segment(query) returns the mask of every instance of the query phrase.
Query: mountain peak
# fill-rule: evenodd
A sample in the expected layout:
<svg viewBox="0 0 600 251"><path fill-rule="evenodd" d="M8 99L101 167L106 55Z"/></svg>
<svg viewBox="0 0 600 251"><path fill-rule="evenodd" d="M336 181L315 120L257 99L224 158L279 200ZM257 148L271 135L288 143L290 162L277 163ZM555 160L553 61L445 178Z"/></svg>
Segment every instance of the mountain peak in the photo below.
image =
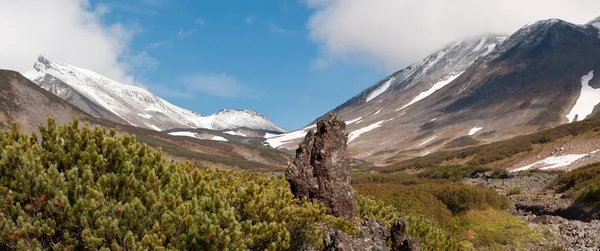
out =
<svg viewBox="0 0 600 251"><path fill-rule="evenodd" d="M600 23L600 16L597 17L591 20L587 23L585 24L590 25L599 25Z"/></svg>
<svg viewBox="0 0 600 251"><path fill-rule="evenodd" d="M40 72L42 72L48 69L52 68L52 62L50 59L43 55L39 55L38 58L33 67L36 70Z"/></svg>
<svg viewBox="0 0 600 251"><path fill-rule="evenodd" d="M253 116L265 118L265 116L258 112L254 110L246 109L222 109L215 113L215 115L219 115L236 114L247 114Z"/></svg>
<svg viewBox="0 0 600 251"><path fill-rule="evenodd" d="M34 70L27 72L26 76L41 87L70 102L81 101L75 105L86 111L96 110L100 107L117 118L119 122L125 122L133 126L157 130L161 130L177 128L201 128L215 130L232 129L242 127L253 129L271 131L285 131L270 121L258 112L250 110L222 110L211 116L205 117L200 114L176 106L159 97L147 90L136 86L124 84L101 75L95 72L74 66L51 59L41 54L33 66ZM99 116L108 119L112 119L105 116Z"/></svg>

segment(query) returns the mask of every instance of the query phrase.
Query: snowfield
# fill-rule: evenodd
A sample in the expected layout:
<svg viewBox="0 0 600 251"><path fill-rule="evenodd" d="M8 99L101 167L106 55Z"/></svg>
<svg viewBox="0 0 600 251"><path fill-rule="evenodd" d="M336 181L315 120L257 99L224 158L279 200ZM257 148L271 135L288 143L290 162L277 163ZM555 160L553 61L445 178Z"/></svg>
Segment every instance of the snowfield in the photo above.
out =
<svg viewBox="0 0 600 251"><path fill-rule="evenodd" d="M178 136L185 136L189 137L196 138L196 134L192 132L183 131L181 132L172 132L168 133L169 135Z"/></svg>
<svg viewBox="0 0 600 251"><path fill-rule="evenodd" d="M594 75L594 71L592 70L587 74L581 77L581 82L582 86L579 97L571 110L566 116L569 121L570 122L583 120L592 113L595 106L600 103L600 89L595 89L589 85L589 81L593 79Z"/></svg>
<svg viewBox="0 0 600 251"><path fill-rule="evenodd" d="M553 169L561 167L567 166L580 159L588 155L589 154L569 154L571 155L557 156L552 156L529 165L518 168L511 171L512 172L522 171L527 170L533 167L539 167L539 169L544 170Z"/></svg>

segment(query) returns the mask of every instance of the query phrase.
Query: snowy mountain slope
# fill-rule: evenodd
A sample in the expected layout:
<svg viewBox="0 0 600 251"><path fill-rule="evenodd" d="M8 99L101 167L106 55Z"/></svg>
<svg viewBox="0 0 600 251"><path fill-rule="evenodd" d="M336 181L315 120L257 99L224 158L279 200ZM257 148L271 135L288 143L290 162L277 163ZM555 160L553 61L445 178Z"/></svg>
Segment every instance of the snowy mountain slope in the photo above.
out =
<svg viewBox="0 0 600 251"><path fill-rule="evenodd" d="M506 139L592 116L600 111L600 100L596 99L600 84L600 78L591 74L600 72L600 55L599 18L584 25L577 25L556 19L540 21L524 27L510 36L491 35L467 40L452 44L416 63L387 77L331 111L340 114L346 121L353 121L347 127L350 136L349 149L352 157L374 162L383 165L414 157L426 155L437 151L466 146L474 142L485 143ZM299 139L288 133L270 138L269 142L282 143L276 147L291 149L295 148Z"/></svg>
<svg viewBox="0 0 600 251"><path fill-rule="evenodd" d="M391 121L390 119L402 116L404 108L411 106L449 83L477 59L489 53L508 36L501 35L488 35L457 42L452 44L416 63L387 77L331 111L341 114L347 121L352 138L352 142L359 142L360 137ZM292 149L296 147L300 132L307 128L277 136L272 136L268 141L272 147Z"/></svg>
<svg viewBox="0 0 600 251"><path fill-rule="evenodd" d="M280 132L285 131L260 114L250 110L223 110L206 117L194 112L176 106L164 100L143 88L122 84L91 71L66 64L40 56L34 66L34 70L26 73L27 77L45 89L77 106L95 116L140 127L156 130L162 130L174 128L201 128L217 130L233 129L241 127Z"/></svg>

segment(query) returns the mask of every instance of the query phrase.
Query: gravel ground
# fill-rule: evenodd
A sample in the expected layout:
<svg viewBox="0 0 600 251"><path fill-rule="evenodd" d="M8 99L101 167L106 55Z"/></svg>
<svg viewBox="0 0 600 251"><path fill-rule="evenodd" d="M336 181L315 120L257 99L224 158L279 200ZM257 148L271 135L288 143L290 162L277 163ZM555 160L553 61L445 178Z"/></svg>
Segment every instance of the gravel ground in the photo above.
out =
<svg viewBox="0 0 600 251"><path fill-rule="evenodd" d="M463 183L474 186L491 188L502 194L507 194L512 188L521 187L522 193L507 196L512 205L511 213L525 218L530 221L535 231L545 232L544 235L555 236L557 240L544 243L540 246L529 248L535 250L542 250L556 244L570 250L600 250L600 220L582 221L582 219L588 220L591 214L583 208L573 204L573 201L562 194L558 194L546 187L557 177L556 173L533 172L528 174L516 173L506 173L503 179L490 179L489 175L483 174L478 177L465 179Z"/></svg>

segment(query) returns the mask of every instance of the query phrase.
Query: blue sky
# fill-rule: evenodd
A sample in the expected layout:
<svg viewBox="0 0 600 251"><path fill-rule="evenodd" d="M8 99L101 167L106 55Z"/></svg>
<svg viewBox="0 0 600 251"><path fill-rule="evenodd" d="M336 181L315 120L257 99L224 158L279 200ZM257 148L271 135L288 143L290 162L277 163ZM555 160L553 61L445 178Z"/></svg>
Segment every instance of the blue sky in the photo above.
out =
<svg viewBox="0 0 600 251"><path fill-rule="evenodd" d="M293 129L302 127L388 75L418 61L448 44L470 37L492 33L511 34L526 24L549 18L558 18L582 25L600 14L600 0L565 1L561 0L458 0L452 1L430 0L407 1L377 0L64 0L0 0L0 28L6 35L0 42L0 68L28 72L40 54L67 63L94 71L126 84L141 85L176 105L207 115L224 108L257 110L284 128Z"/></svg>
<svg viewBox="0 0 600 251"><path fill-rule="evenodd" d="M341 62L330 64L326 68L316 66L315 62L319 57L319 45L310 39L306 24L311 12L302 2L290 0L264 1L172 1L152 0L116 1L93 1L91 7L107 6L109 11L102 19L107 23L121 23L136 30L130 45L131 54L145 53L134 74L149 90L172 103L187 109L208 115L224 108L257 110L282 127L289 129L300 128L363 90L388 74L388 70L366 64Z"/></svg>

